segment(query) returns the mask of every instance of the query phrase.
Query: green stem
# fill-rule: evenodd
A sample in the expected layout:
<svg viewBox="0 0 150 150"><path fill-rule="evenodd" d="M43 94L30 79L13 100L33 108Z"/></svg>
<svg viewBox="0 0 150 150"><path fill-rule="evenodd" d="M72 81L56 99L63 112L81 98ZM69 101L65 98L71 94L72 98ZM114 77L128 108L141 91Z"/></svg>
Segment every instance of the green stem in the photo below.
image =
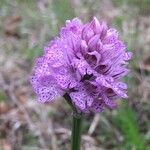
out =
<svg viewBox="0 0 150 150"><path fill-rule="evenodd" d="M81 137L82 127L82 113L78 113L77 109L75 107L72 103L71 96L70 98L69 94L65 93L63 97L65 98L67 102L71 107L73 109L73 113L75 113L71 116L73 116L72 131L71 144L71 150L80 150Z"/></svg>
<svg viewBox="0 0 150 150"><path fill-rule="evenodd" d="M81 137L82 127L82 116L78 116L75 114L74 116L73 114L73 119L72 130L71 145L71 150L80 150Z"/></svg>

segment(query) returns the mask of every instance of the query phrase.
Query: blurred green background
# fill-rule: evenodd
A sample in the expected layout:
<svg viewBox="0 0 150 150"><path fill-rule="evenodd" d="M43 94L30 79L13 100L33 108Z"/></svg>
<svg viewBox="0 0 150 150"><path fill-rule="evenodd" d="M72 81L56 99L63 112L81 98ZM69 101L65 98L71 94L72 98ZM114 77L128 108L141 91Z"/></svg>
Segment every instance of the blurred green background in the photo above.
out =
<svg viewBox="0 0 150 150"><path fill-rule="evenodd" d="M58 34L60 27L64 24L66 20L74 17L78 17L84 22L89 21L94 16L101 20L107 21L110 26L114 27L120 31L120 37L128 44L128 49L134 53L134 58L130 64L131 72L125 79L129 87L129 99L126 101L121 101L118 110L112 111L108 110L100 114L87 116L84 121L83 127L82 150L150 150L150 0L64 0L0 0L0 87L0 150L69 150L70 144L71 110L64 100L61 98L53 104L42 105L37 103L28 80L30 74L34 63L34 59L42 54L42 50L45 44Z"/></svg>

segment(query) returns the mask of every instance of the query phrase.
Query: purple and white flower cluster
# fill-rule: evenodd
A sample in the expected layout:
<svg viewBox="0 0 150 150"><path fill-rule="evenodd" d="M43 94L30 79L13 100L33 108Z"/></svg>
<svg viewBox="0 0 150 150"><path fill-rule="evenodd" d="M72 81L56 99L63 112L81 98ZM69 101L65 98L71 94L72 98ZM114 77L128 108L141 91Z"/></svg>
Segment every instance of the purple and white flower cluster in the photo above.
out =
<svg viewBox="0 0 150 150"><path fill-rule="evenodd" d="M127 98L127 85L121 81L122 77L128 74L129 71L126 67L128 63L132 56L132 52L127 52L125 44L119 39L117 30L108 27L105 22L99 22L95 16L90 23L83 24L78 18L71 20L66 21L66 26L61 29L59 37L57 37L47 45L44 49L44 53L42 57L37 58L30 81L37 96L39 101L43 103L52 101L58 97L67 94L71 97L71 102L77 110L85 113L94 112L100 112L107 108L111 109L115 109L117 105L116 100L119 98Z"/></svg>

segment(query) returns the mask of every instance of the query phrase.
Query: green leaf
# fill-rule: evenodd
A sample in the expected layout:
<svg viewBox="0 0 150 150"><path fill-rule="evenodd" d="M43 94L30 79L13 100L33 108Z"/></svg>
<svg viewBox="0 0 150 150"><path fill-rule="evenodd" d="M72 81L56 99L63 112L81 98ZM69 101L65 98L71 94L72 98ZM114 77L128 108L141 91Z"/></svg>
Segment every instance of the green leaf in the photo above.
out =
<svg viewBox="0 0 150 150"><path fill-rule="evenodd" d="M138 150L143 150L145 141L144 141L143 137L140 133L139 131L139 127L137 122L136 117L132 109L127 105L123 107L124 108L119 109L117 114L114 119L116 126L118 126L123 134L125 138L125 145L131 146L132 148L134 147Z"/></svg>

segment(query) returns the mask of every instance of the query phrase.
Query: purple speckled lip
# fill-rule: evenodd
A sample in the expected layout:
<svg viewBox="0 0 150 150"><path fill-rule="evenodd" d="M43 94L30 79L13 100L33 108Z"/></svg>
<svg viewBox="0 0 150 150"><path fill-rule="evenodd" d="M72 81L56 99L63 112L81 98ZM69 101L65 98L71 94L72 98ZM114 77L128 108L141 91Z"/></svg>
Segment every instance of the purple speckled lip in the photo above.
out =
<svg viewBox="0 0 150 150"><path fill-rule="evenodd" d="M55 99L59 96L62 96L67 93L71 97L72 103L74 107L84 113L95 112L101 112L106 108L115 109L117 105L116 100L121 97L123 98L127 98L127 85L120 80L130 71L126 67L128 63L127 62L132 58L132 53L126 51L126 47L123 42L119 39L117 30L108 27L105 22L99 22L95 16L92 21L88 23L84 24L77 18L70 20L66 20L66 26L61 28L60 35L48 44L44 49L44 53L42 57L37 58L30 81L32 85L34 90L38 97L38 101L43 102L50 102Z"/></svg>

